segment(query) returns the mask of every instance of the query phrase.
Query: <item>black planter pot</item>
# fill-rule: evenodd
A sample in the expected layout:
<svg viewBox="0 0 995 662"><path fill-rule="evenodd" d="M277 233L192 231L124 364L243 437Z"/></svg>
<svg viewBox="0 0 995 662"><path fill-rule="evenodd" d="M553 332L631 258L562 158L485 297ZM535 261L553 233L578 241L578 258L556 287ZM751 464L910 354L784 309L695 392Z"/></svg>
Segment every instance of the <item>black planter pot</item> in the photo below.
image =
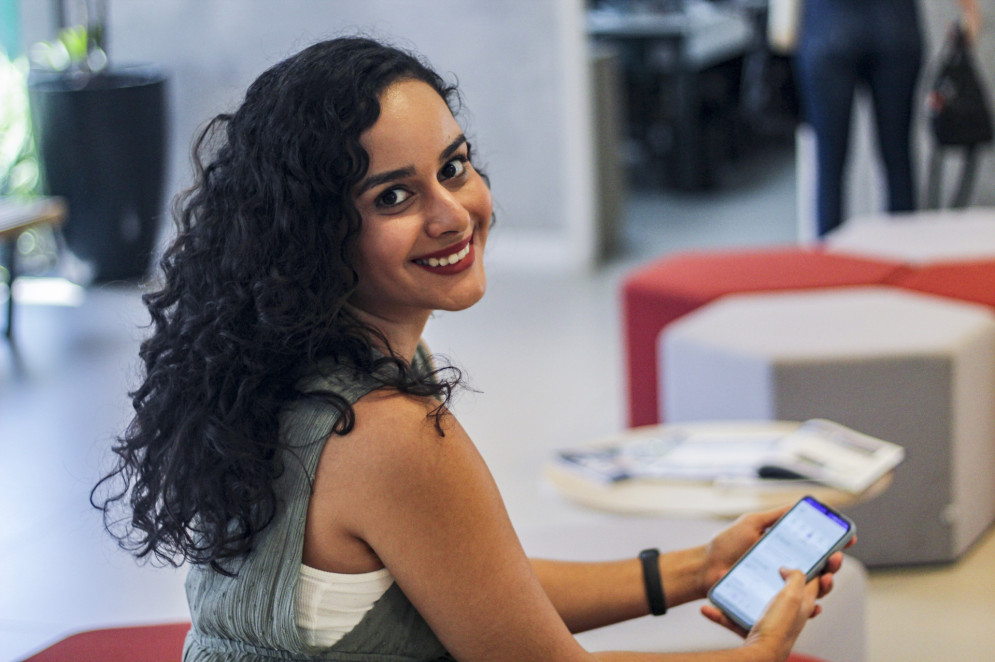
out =
<svg viewBox="0 0 995 662"><path fill-rule="evenodd" d="M60 74L34 75L30 82L29 91L43 184L44 193L67 198L69 215L64 227L65 242L75 255L94 266L94 281L137 280L148 274L162 212L167 139L166 76L152 67L135 67L104 72L91 76L84 87L72 76Z"/></svg>

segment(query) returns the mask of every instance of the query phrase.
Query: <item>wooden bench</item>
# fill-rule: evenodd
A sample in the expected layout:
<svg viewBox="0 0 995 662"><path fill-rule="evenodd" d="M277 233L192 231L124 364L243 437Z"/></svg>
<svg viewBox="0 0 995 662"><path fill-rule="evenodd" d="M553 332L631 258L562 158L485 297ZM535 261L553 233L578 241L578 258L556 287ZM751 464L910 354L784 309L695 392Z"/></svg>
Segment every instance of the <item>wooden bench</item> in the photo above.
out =
<svg viewBox="0 0 995 662"><path fill-rule="evenodd" d="M9 290L7 301L7 314L4 335L13 347L13 334L14 300L13 287L17 274L17 254L16 245L18 237L24 232L33 228L62 224L66 216L67 210L63 199L47 197L26 201L0 197L0 247L3 260L7 265Z"/></svg>

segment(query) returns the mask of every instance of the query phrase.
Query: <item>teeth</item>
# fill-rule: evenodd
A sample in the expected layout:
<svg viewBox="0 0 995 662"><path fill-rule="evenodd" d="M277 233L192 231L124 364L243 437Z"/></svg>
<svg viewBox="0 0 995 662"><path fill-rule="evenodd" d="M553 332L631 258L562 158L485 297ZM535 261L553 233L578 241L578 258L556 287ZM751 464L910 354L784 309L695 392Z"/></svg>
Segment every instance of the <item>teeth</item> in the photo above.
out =
<svg viewBox="0 0 995 662"><path fill-rule="evenodd" d="M467 256L470 250L470 246L468 243L462 250L447 257L437 258L429 258L426 260L417 260L416 262L420 264L426 264L431 267L447 266L449 265L458 263Z"/></svg>

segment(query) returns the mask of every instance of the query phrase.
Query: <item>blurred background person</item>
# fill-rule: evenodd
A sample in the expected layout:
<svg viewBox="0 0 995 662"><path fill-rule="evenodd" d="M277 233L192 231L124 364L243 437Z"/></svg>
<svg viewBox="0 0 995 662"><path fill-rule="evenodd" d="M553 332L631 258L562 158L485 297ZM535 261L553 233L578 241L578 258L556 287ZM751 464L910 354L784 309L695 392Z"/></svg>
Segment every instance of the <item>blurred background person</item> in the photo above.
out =
<svg viewBox="0 0 995 662"><path fill-rule="evenodd" d="M871 97L879 157L884 167L888 212L906 212L915 210L917 194L912 165L911 134L916 89L922 66L924 45L917 0L805 0L801 21L796 71L804 121L812 127L816 142L816 210L817 232L820 238L843 222L843 179L849 143L854 93L858 86L866 87ZM980 29L980 12L976 0L959 0L968 36L975 40Z"/></svg>

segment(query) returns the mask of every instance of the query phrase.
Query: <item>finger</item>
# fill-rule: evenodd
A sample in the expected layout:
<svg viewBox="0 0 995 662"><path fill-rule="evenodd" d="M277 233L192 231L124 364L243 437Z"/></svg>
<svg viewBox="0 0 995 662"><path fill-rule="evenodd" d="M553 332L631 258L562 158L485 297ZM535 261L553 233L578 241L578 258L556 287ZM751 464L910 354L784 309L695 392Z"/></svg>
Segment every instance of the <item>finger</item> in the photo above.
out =
<svg viewBox="0 0 995 662"><path fill-rule="evenodd" d="M829 557L822 572L831 574L839 571L843 563L844 557L842 552L836 552Z"/></svg>
<svg viewBox="0 0 995 662"><path fill-rule="evenodd" d="M707 618L713 622L720 625L745 638L749 633L737 624L732 621L720 610L712 605L703 605L700 612Z"/></svg>
<svg viewBox="0 0 995 662"><path fill-rule="evenodd" d="M790 508L790 506L786 506L752 514L753 518L757 521L758 525L764 529L768 528L787 512Z"/></svg>
<svg viewBox="0 0 995 662"><path fill-rule="evenodd" d="M819 583L818 597L820 598L824 597L832 591L834 584L834 579L832 574L824 574L817 578Z"/></svg>
<svg viewBox="0 0 995 662"><path fill-rule="evenodd" d="M819 596L820 586L820 582L818 578L816 578L804 585L803 598L804 604L808 606L807 608L810 614L816 607L816 601ZM801 581L804 581L804 575L801 575L800 571L797 571L801 577Z"/></svg>
<svg viewBox="0 0 995 662"><path fill-rule="evenodd" d="M780 573L785 582L785 588L782 590L786 593L800 593L804 602L814 606L820 590L820 579L816 578L806 583L805 576L800 570L781 567Z"/></svg>
<svg viewBox="0 0 995 662"><path fill-rule="evenodd" d="M804 603L810 601L814 604L818 591L818 583L815 579L808 583L805 582L805 576L800 570L783 567L779 570L781 576L784 580L785 584L780 593L785 596L791 596L789 599L802 601ZM808 594L811 592L812 594L810 599Z"/></svg>
<svg viewBox="0 0 995 662"><path fill-rule="evenodd" d="M802 583L804 583L804 575L800 570L782 567L779 570L780 575L787 585Z"/></svg>

